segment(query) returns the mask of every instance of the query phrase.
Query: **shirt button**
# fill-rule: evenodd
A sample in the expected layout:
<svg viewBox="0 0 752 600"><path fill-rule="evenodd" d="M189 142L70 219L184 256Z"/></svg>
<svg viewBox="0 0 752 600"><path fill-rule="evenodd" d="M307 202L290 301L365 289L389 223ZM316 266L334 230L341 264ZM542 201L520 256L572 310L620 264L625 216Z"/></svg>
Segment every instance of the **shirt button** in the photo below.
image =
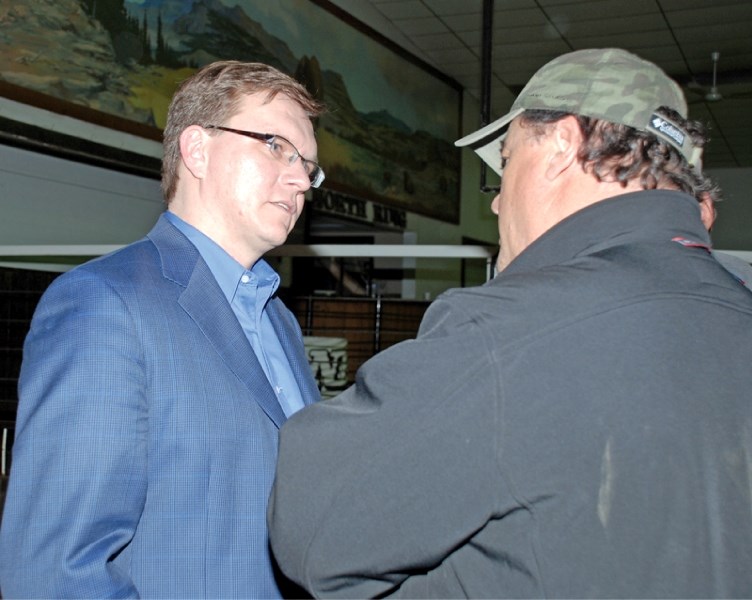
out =
<svg viewBox="0 0 752 600"><path fill-rule="evenodd" d="M243 274L241 278L241 283L246 284L250 281L250 276L247 274Z"/></svg>

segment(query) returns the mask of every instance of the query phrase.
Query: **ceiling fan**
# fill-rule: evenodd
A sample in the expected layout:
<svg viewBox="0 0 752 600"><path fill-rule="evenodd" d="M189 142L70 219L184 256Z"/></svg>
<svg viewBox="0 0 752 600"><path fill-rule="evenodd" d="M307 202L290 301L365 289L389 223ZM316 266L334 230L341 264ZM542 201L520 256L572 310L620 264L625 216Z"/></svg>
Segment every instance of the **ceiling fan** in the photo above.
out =
<svg viewBox="0 0 752 600"><path fill-rule="evenodd" d="M718 51L711 52L711 58L713 65L712 85L705 95L705 100L711 102L720 101L723 97L719 91L717 85L717 66L720 55Z"/></svg>
<svg viewBox="0 0 752 600"><path fill-rule="evenodd" d="M718 81L718 67L720 52L714 50L711 54L712 66L712 75L710 88L701 84L696 76L686 84L686 90L692 94L687 97L689 104L704 103L716 103L723 100L736 99L752 99L752 84L748 73L726 73L725 90L722 94ZM707 81L707 75L704 80Z"/></svg>
<svg viewBox="0 0 752 600"><path fill-rule="evenodd" d="M720 56L720 52L714 50L711 54L712 66L712 83L710 89L705 89L695 78L687 84L688 89L700 95L700 97L695 102L699 101L712 102L717 102L723 99L723 97L718 88L717 83L717 67Z"/></svg>

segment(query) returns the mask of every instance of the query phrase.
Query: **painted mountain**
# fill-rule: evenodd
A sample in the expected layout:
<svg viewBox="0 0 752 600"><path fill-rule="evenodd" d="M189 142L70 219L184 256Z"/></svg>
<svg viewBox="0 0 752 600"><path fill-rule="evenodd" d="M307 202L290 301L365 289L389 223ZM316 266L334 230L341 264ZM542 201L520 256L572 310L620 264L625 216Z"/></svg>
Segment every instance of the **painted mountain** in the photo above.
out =
<svg viewBox="0 0 752 600"><path fill-rule="evenodd" d="M359 31L348 47L338 48L341 33L349 26L309 0L263 0L37 0L21 4L14 0L0 0L0 80L98 111L161 129L164 125L169 100L177 84L200 66L221 58L265 62L293 75L327 106L327 113L318 120L319 159L328 176L324 186L446 221L459 221L459 153L452 143L459 132L459 91L395 54L393 71L416 69L412 79L425 79L412 124L398 114L409 102L416 104L414 92L385 84L379 77L354 79L326 65L316 48L345 53L354 65L352 72L363 76L370 45L377 43ZM261 6L266 14L278 10L277 31L282 21L300 15L300 27L308 36L314 22L322 29L337 27L340 31L309 45L309 52L293 51L290 45L251 14ZM360 98L379 99L390 91L396 99L381 106L357 107L352 93L355 84ZM448 89L450 101L443 113L437 110L438 97L431 86ZM430 126L435 114L450 123L440 132ZM404 104L394 93L404 91Z"/></svg>

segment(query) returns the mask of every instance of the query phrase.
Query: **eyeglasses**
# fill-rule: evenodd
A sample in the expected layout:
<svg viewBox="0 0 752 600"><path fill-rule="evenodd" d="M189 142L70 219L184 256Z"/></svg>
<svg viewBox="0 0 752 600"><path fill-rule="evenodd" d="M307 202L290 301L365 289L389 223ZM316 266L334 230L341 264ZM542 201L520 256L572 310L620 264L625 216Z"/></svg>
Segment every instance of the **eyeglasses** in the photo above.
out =
<svg viewBox="0 0 752 600"><path fill-rule="evenodd" d="M293 165L299 157L302 162L303 166L309 178L312 187L318 188L325 179L325 175L323 169L315 162L304 158L291 142L284 137L274 134L253 132L215 125L205 125L204 129L215 129L233 133L251 138L265 143L274 157L287 165Z"/></svg>

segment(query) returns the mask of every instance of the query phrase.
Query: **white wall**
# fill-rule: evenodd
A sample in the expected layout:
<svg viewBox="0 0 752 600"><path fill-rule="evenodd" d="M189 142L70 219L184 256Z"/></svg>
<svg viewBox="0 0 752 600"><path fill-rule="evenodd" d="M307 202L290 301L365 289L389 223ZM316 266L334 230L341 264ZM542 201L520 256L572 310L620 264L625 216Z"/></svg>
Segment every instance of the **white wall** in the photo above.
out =
<svg viewBox="0 0 752 600"><path fill-rule="evenodd" d="M125 244L140 238L149 230L163 209L159 181L127 174L0 144L0 245ZM58 133L82 138L115 148L127 150L155 158L161 158L161 143L89 123L4 98L0 98L0 115L19 122L26 123Z"/></svg>
<svg viewBox="0 0 752 600"><path fill-rule="evenodd" d="M2 209L0 220L0 245L97 244L125 244L138 239L148 232L163 209L159 181L116 172L29 151L0 145L0 196Z"/></svg>

